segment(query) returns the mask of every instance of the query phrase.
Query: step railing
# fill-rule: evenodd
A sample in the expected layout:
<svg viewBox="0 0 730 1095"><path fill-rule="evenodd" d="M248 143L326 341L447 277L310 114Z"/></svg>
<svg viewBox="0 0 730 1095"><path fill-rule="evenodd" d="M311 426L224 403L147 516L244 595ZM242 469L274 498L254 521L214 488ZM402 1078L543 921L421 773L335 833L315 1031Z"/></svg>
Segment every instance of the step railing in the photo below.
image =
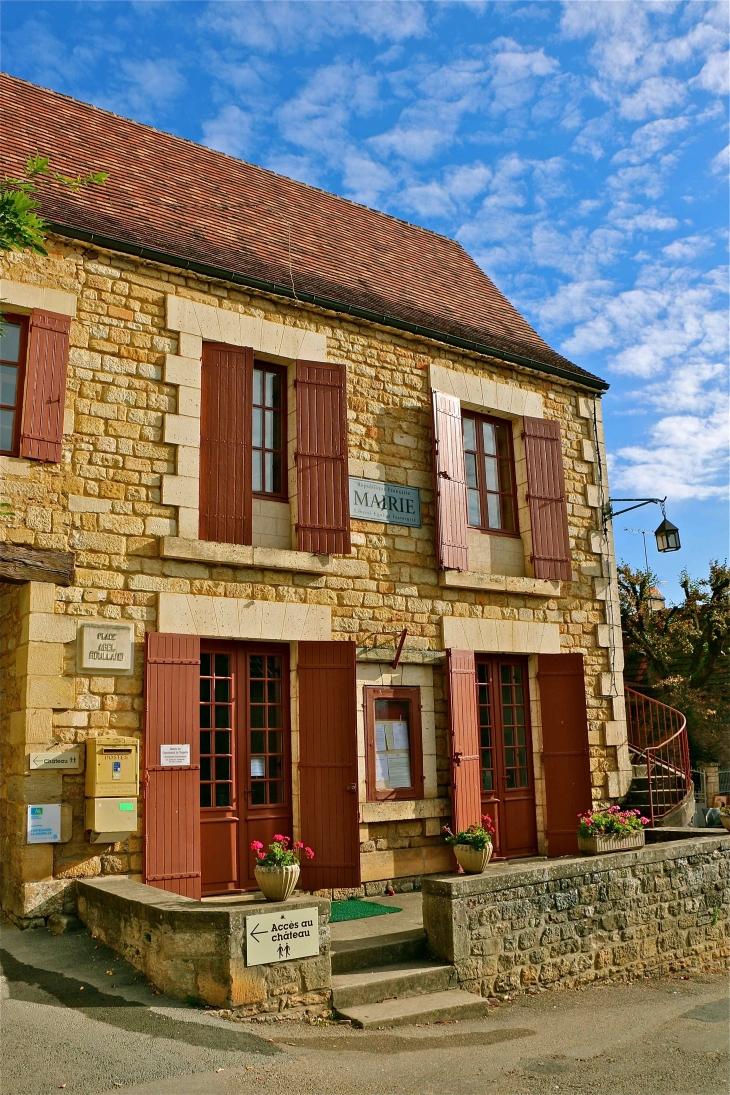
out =
<svg viewBox="0 0 730 1095"><path fill-rule="evenodd" d="M650 819L652 827L683 801L692 788L692 779L685 717L680 711L625 686L629 746L640 755L647 768Z"/></svg>

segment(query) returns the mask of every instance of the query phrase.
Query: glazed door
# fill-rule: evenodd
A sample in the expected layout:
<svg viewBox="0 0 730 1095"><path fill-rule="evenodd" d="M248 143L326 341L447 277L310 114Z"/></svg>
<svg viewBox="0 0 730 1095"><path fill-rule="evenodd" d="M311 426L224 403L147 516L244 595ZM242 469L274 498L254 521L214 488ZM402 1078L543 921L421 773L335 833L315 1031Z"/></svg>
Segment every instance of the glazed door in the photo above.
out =
<svg viewBox="0 0 730 1095"><path fill-rule="evenodd" d="M513 858L537 854L535 796L530 725L527 664L525 659L477 656L477 685L481 756L482 812L491 816L496 828L494 853L496 858Z"/></svg>
<svg viewBox="0 0 730 1095"><path fill-rule="evenodd" d="M202 877L202 896L256 888L250 844L255 838L268 845L276 832L291 833L290 737L288 696L289 686L287 648L203 641L201 645L200 684L200 778Z"/></svg>

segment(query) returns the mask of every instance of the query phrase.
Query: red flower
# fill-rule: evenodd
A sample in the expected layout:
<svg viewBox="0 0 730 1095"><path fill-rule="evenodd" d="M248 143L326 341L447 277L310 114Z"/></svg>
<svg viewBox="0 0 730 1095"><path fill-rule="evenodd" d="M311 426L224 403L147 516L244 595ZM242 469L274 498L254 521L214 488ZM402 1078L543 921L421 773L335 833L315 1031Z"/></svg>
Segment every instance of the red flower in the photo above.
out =
<svg viewBox="0 0 730 1095"><path fill-rule="evenodd" d="M274 837L274 841L278 842L283 843L286 838L281 834L275 834Z"/></svg>
<svg viewBox="0 0 730 1095"><path fill-rule="evenodd" d="M310 847L306 846L305 848L304 846L304 852L308 859L310 859L310 860L314 858L314 853L312 849Z"/></svg>
<svg viewBox="0 0 730 1095"><path fill-rule="evenodd" d="M257 852L264 848L263 843L257 840L252 841L250 846L252 850Z"/></svg>
<svg viewBox="0 0 730 1095"><path fill-rule="evenodd" d="M263 860L267 857L263 851L258 851L257 854L257 859L259 860Z"/></svg>

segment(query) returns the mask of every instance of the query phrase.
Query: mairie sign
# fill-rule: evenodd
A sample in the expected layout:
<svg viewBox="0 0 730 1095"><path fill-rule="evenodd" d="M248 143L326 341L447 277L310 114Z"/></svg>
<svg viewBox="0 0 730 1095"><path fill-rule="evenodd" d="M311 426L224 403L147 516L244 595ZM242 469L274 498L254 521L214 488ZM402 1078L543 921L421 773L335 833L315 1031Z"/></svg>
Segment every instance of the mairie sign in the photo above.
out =
<svg viewBox="0 0 730 1095"><path fill-rule="evenodd" d="M315 906L285 910L275 914L252 915L246 917L246 966L296 959L319 954L319 909Z"/></svg>
<svg viewBox="0 0 730 1095"><path fill-rule="evenodd" d="M350 515L355 519L417 527L421 527L421 515L420 492L415 488L351 477L349 481L350 497Z"/></svg>

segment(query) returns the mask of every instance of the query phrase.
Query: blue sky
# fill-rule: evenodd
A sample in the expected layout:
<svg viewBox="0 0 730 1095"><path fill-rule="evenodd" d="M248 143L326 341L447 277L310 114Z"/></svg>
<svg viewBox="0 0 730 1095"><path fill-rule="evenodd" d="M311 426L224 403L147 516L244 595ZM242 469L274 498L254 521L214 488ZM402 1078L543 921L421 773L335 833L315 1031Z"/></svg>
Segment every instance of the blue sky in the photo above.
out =
<svg viewBox="0 0 730 1095"><path fill-rule="evenodd" d="M354 199L458 239L547 340L568 357L611 382L604 411L613 495L668 495L668 514L681 529L683 551L660 557L650 536L650 561L673 598L682 566L704 575L709 558L728 555L727 218L728 4L590 0L480 3L302 2L44 2L7 0L3 5L2 67L18 76ZM643 566L642 537L623 528L655 529L661 517L658 507L648 507L615 521L618 557Z"/></svg>

